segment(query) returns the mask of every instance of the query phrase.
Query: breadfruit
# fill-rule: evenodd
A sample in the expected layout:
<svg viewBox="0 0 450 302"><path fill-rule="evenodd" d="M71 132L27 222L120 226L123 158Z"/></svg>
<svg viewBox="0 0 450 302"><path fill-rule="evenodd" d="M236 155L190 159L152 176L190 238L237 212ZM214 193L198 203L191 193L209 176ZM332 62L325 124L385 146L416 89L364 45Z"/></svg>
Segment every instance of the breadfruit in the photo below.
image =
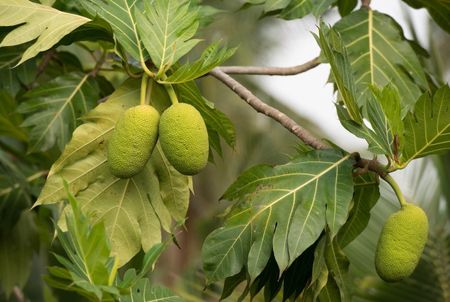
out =
<svg viewBox="0 0 450 302"><path fill-rule="evenodd" d="M153 150L158 138L158 125L160 116L157 110L151 106L147 105L140 105L127 109L122 117L117 123L114 131L109 141L107 155L111 173L116 176L122 178L129 178L140 172L146 164Z"/></svg>
<svg viewBox="0 0 450 302"><path fill-rule="evenodd" d="M378 243L375 258L375 263L377 274L384 280L390 282L399 281L411 275L415 269L419 261L428 237L428 220L426 215L422 209L412 204L407 204L399 211L389 216L382 230Z"/></svg>
<svg viewBox="0 0 450 302"><path fill-rule="evenodd" d="M206 166L208 159L209 152L208 133L203 119L199 112L191 105L183 103L177 103L165 110L162 114L159 126L160 143L163 151L169 161L178 172L187 175L192 175L196 174Z"/></svg>

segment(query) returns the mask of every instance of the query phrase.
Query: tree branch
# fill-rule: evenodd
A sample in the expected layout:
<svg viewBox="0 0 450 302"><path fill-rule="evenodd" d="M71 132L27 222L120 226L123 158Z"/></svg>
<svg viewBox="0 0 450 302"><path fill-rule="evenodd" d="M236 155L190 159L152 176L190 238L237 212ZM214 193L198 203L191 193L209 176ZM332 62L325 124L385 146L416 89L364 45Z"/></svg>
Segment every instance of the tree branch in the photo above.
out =
<svg viewBox="0 0 450 302"><path fill-rule="evenodd" d="M272 75L270 76L278 75L282 76L295 75L302 73L314 68L320 64L319 57L317 57L303 64L295 66L289 67L271 67L249 66L223 66L218 68L222 71L227 74L237 74L260 75Z"/></svg>
<svg viewBox="0 0 450 302"><path fill-rule="evenodd" d="M257 97L250 91L247 88L231 77L219 68L215 68L208 73L213 76L231 89L239 96L258 112L262 113L275 120L299 138L305 143L316 149L324 149L329 148L329 146L313 135L307 130L303 128L288 116L277 109L265 103Z"/></svg>

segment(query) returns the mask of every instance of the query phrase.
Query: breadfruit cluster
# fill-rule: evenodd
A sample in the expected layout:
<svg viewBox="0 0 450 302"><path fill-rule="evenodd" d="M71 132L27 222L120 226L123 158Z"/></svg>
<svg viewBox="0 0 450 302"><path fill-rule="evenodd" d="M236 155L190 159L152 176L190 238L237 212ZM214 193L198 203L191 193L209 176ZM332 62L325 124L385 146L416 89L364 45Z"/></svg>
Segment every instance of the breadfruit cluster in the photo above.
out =
<svg viewBox="0 0 450 302"><path fill-rule="evenodd" d="M411 275L415 269L419 261L428 237L428 220L426 215L422 209L412 204L407 204L399 211L389 216L383 228L378 242L375 259L376 270L379 276L384 280L390 282L399 281Z"/></svg>
<svg viewBox="0 0 450 302"><path fill-rule="evenodd" d="M177 103L166 109L160 117L159 112L150 105L139 105L126 110L123 116L117 123L108 145L108 161L111 173L119 178L129 178L142 171L150 157L159 136L161 148L169 161L178 172L187 175L195 175L207 165L209 150L208 135L206 126L200 114L193 106L183 103Z"/></svg>
<svg viewBox="0 0 450 302"><path fill-rule="evenodd" d="M196 174L206 166L208 159L209 152L208 133L203 119L198 111L191 105L183 103L179 103L173 105L163 112L159 125L160 143L164 153L171 164L181 173L187 175L192 175Z"/></svg>
<svg viewBox="0 0 450 302"><path fill-rule="evenodd" d="M108 145L108 161L111 173L116 176L122 178L129 178L140 172L145 166L150 157L158 137L158 127L160 116L158 111L150 105L139 105L126 110L122 118L117 123L114 131Z"/></svg>

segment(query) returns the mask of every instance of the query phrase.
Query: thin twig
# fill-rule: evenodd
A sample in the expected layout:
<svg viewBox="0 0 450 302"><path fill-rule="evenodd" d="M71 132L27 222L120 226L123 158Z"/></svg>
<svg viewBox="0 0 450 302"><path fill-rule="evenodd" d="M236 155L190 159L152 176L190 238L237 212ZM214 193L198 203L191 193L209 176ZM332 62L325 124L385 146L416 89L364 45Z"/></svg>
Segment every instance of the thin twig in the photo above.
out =
<svg viewBox="0 0 450 302"><path fill-rule="evenodd" d="M18 302L25 302L27 301L22 291L18 286L14 286L13 291L15 297L17 301Z"/></svg>
<svg viewBox="0 0 450 302"><path fill-rule="evenodd" d="M231 77L219 68L214 68L209 74L222 82L231 89L239 96L258 112L262 113L270 117L279 123L307 144L316 149L324 149L329 148L329 146L314 136L307 130L303 128L288 116L277 109L265 103L257 97L250 91L247 88Z"/></svg>
<svg viewBox="0 0 450 302"><path fill-rule="evenodd" d="M237 74L260 75L272 75L270 76L278 75L282 76L295 75L302 73L314 68L320 64L319 56L303 64L295 66L289 67L272 67L250 66L223 66L219 67L221 71L227 74Z"/></svg>
<svg viewBox="0 0 450 302"><path fill-rule="evenodd" d="M105 63L107 55L106 52L103 52L100 58L97 62L93 69L90 73L90 76L95 77L96 77L98 72L99 72L104 63Z"/></svg>

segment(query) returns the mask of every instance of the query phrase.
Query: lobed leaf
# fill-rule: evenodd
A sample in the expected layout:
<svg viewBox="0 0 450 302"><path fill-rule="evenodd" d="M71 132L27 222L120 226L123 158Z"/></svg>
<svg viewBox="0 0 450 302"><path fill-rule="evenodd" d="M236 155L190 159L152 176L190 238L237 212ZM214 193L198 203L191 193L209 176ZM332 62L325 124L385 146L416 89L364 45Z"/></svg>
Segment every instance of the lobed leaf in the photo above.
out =
<svg viewBox="0 0 450 302"><path fill-rule="evenodd" d="M154 2L146 1L143 12L139 8L134 8L134 13L136 17L138 30L143 43L151 58L153 63L158 68L158 75L162 75L183 56L189 52L200 40L192 39L199 26L197 10L192 8L188 0L155 0Z"/></svg>
<svg viewBox="0 0 450 302"><path fill-rule="evenodd" d="M35 56L40 52L50 49L52 47L66 35L82 25L90 21L90 19L80 16L63 12L48 6L39 4L26 0L2 0L0 4L0 26L18 26L7 34L0 44L0 47L11 46L15 46L36 40L33 44L26 49L17 65L18 65Z"/></svg>
<svg viewBox="0 0 450 302"><path fill-rule="evenodd" d="M230 200L237 200L223 227L212 232L205 241L202 252L205 272L209 281L216 281L239 273L244 265L248 265L250 276L254 277L261 274L272 250L281 273L311 245L315 242L326 225L330 230L330 234L334 237L347 218L349 205L353 191L353 182L351 176L352 167L347 157L335 151L314 151L306 154L300 155L287 164L274 167L264 166L257 166L245 172L228 188L223 197Z"/></svg>
<svg viewBox="0 0 450 302"><path fill-rule="evenodd" d="M432 97L427 93L423 94L417 102L413 112L408 113L404 120L405 134L405 143L399 166L404 167L413 159L429 155L443 152L450 149L450 89L447 84L438 89Z"/></svg>
<svg viewBox="0 0 450 302"><path fill-rule="evenodd" d="M339 34L346 48L354 80L355 96L360 106L365 105L370 95L370 85L376 85L382 87L390 83L397 88L400 95L403 115L411 108L421 94L421 88L425 90L428 86L424 71L416 54L410 44L404 37L400 26L390 16L368 9L363 8L346 16L336 23L333 27Z"/></svg>
<svg viewBox="0 0 450 302"><path fill-rule="evenodd" d="M67 142L70 140L72 131L77 127L79 118L95 106L98 98L99 92L96 82L88 77L90 76L74 72L54 79L29 91L24 95L25 101L20 104L17 111L29 115L24 121L22 126L31 128L29 136L30 140L29 151L34 152L44 150L48 150L56 144L62 150Z"/></svg>

